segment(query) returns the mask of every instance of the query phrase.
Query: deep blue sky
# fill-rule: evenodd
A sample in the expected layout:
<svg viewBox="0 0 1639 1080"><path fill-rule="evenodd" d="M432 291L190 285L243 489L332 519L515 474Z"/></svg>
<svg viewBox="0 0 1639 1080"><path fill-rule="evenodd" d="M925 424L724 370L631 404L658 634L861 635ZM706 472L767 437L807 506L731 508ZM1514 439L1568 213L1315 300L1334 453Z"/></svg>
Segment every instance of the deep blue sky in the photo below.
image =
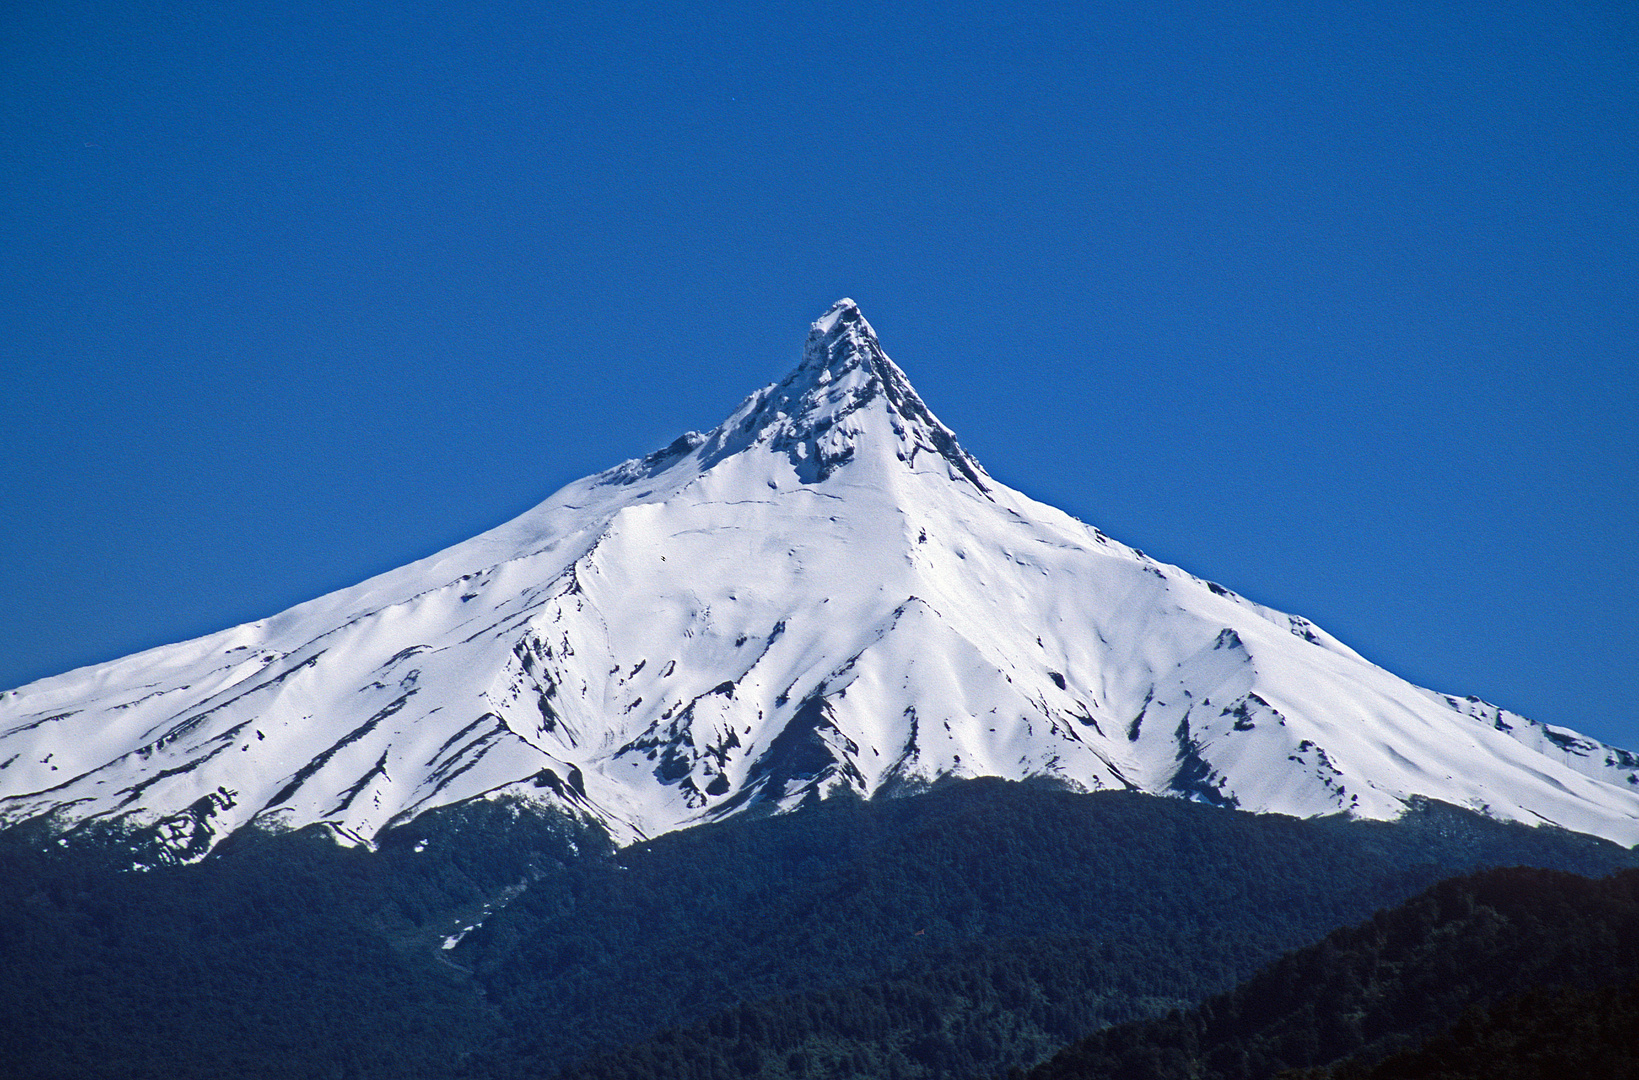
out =
<svg viewBox="0 0 1639 1080"><path fill-rule="evenodd" d="M251 620L437 550L525 510L564 483L719 421L744 395L795 365L808 323L842 294L855 297L928 402L998 478L1191 571L1316 622L1402 676L1639 748L1639 5L1614 3L972 5L364 4L342 0L190 5L12 0L0 31L0 687Z"/></svg>

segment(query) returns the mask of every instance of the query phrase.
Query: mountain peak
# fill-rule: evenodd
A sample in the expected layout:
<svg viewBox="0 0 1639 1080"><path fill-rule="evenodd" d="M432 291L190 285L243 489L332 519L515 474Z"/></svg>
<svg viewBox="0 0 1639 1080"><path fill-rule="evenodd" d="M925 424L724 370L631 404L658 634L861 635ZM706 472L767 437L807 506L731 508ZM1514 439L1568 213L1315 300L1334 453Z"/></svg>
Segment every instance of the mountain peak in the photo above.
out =
<svg viewBox="0 0 1639 1080"><path fill-rule="evenodd" d="M843 297L811 324L801 362L780 381L751 394L724 422L704 435L690 432L667 447L602 474L602 483L630 485L689 461L689 468L708 472L750 450L771 451L786 458L803 484L821 483L861 457L920 471L931 469L966 482L988 498L991 482L983 469L927 407L900 368L882 350L874 330L853 300Z"/></svg>
<svg viewBox="0 0 1639 1080"><path fill-rule="evenodd" d="M806 343L802 367L806 369L846 367L850 361L867 360L874 354L881 355L881 349L873 329L852 299L844 298L837 301L828 311L812 324Z"/></svg>
<svg viewBox="0 0 1639 1080"><path fill-rule="evenodd" d="M823 334L829 333L841 324L864 323L866 331L874 333L864 319L857 304L852 298L844 297L835 302L828 311L812 324L812 329Z"/></svg>
<svg viewBox="0 0 1639 1080"><path fill-rule="evenodd" d="M844 297L810 326L802 362L784 380L751 396L715 434L719 451L705 455L708 462L756 443L786 454L805 483L822 481L853 460L864 447L887 455L914 469L920 460L942 459L952 479L964 479L984 494L990 492L984 471L924 403L903 372L882 350L874 330L853 300Z"/></svg>

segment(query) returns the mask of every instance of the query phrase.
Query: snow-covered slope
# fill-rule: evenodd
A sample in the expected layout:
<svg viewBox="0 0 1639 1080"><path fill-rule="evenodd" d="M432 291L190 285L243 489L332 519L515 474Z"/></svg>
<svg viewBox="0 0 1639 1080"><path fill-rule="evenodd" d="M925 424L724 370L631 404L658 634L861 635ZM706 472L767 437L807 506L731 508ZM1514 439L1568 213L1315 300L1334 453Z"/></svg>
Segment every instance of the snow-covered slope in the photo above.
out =
<svg viewBox="0 0 1639 1080"><path fill-rule="evenodd" d="M911 790L943 776L1058 776L1087 788L1128 788L1269 812L1395 817L1414 794L1634 844L1639 841L1639 757L1487 706L1420 689L1373 665L1305 620L1273 611L1151 558L994 481L923 404L851 301L841 301L812 326L801 365L781 382L751 395L720 427L571 485L512 522L426 559L255 623L37 682L0 696L0 810L6 822L55 811L65 826L90 820L159 826L179 857L193 857L243 824L327 824L361 840L430 808L488 793L522 793L594 816L626 840L761 806L786 807L847 788L864 795Z"/></svg>

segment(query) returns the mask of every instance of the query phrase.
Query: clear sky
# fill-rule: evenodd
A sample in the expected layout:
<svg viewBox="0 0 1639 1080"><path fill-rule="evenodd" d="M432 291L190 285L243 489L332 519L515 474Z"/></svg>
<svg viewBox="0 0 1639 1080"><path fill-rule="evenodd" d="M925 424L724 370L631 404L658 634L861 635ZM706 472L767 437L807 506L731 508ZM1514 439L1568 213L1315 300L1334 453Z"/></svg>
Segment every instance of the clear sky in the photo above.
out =
<svg viewBox="0 0 1639 1080"><path fill-rule="evenodd" d="M1639 4L1596 3L766 5L263 2L200 5L11 0L0 32L0 687L248 621L427 554L521 512L566 482L719 422L743 396L796 364L808 323L841 295L854 296L929 404L996 477L1164 560L1321 625L1379 663L1417 682L1639 748Z"/></svg>

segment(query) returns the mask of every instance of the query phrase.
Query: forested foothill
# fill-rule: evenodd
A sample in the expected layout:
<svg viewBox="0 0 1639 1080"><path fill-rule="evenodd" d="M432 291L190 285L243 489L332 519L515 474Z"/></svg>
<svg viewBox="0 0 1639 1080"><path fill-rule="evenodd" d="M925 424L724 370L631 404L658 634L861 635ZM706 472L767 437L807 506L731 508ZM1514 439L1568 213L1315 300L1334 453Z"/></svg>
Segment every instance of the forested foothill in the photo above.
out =
<svg viewBox="0 0 1639 1080"><path fill-rule="evenodd" d="M1458 1022L1414 1050L1400 1052L1372 1065L1354 1058L1331 1069L1282 1074L1297 1080L1566 1080L1583 1077L1604 1080L1639 1080L1639 981L1585 990L1571 986L1532 990L1486 1006L1470 1005Z"/></svg>
<svg viewBox="0 0 1639 1080"><path fill-rule="evenodd" d="M1504 823L1428 802L1394 822L1283 818L1129 793L1072 793L1045 783L977 780L871 803L839 798L776 818L739 818L616 850L599 831L519 804L478 801L425 816L382 837L375 850L339 845L319 831L236 835L198 864L129 872L118 835L58 845L36 824L0 832L0 1041L9 1074L19 1077L257 1077L462 1078L700 1076L977 1077L1033 1065L1104 1026L1155 1016L1189 1031L1192 1004L1225 992L1284 954L1476 867L1531 865L1596 877L1639 864L1637 853L1581 835ZM1411 1050L1362 1022L1358 1037L1329 1058L1277 1058L1281 1068L1326 1065L1357 1051ZM1461 904L1436 891L1418 902L1446 927ZM1289 992L1319 1010L1340 990L1299 986ZM1369 949L1371 923L1351 931L1349 949ZM1526 943L1517 960L1558 955ZM1482 919L1472 933L1516 934ZM1473 999L1450 997L1451 1023Z"/></svg>
<svg viewBox="0 0 1639 1080"><path fill-rule="evenodd" d="M1280 1075L1288 1080L1385 1080L1416 1077L1466 1078L1631 1077L1639 1073L1639 870L1629 870L1595 881L1569 874L1522 867L1492 870L1442 882L1410 901L1284 957L1227 994L1164 1017L1110 1027L1081 1041L1027 1074L1029 1080L1257 1080Z"/></svg>

